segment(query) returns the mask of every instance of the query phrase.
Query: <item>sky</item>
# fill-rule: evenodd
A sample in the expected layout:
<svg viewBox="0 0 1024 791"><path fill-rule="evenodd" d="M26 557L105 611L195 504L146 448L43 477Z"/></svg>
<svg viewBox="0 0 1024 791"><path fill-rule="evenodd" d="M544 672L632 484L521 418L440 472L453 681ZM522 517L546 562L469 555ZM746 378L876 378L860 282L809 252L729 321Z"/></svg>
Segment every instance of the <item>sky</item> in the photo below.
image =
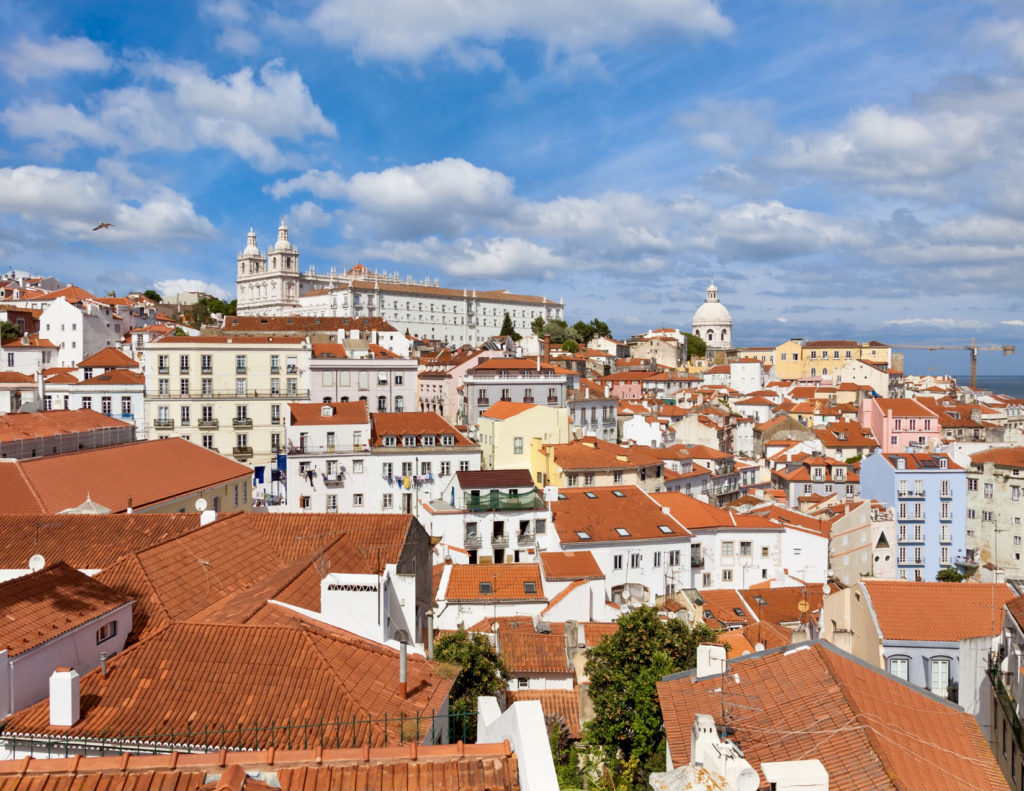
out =
<svg viewBox="0 0 1024 791"><path fill-rule="evenodd" d="M285 217L303 268L344 270L358 263L455 287L500 288L564 300L568 320L603 318L620 337L662 326L687 327L712 278L733 317L736 344L767 346L793 337L877 339L897 344L1018 344L1020 355L981 354L982 373L1024 375L1024 11L1019 3L930 0L736 0L306 0L264 3L229 0L166 3L0 2L0 268L51 274L98 292L203 290L233 298L236 259L251 225L265 250ZM907 352L908 369L966 372L967 353Z"/></svg>

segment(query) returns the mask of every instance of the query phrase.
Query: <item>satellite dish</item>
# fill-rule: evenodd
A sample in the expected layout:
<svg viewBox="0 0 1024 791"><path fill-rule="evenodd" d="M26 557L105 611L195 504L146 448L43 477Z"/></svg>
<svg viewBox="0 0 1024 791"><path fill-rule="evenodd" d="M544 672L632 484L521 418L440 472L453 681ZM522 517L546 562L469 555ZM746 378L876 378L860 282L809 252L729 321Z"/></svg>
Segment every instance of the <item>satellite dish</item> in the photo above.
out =
<svg viewBox="0 0 1024 791"><path fill-rule="evenodd" d="M809 602L806 600L801 600L798 604L798 608L801 613L806 613L810 608Z"/></svg>
<svg viewBox="0 0 1024 791"><path fill-rule="evenodd" d="M43 555L39 554L33 554L29 559L28 564L29 571L35 572L39 571L45 567L45 559Z"/></svg>
<svg viewBox="0 0 1024 791"><path fill-rule="evenodd" d="M765 650L765 645L761 642L757 642L755 645L755 651L757 652L761 652Z"/></svg>
<svg viewBox="0 0 1024 791"><path fill-rule="evenodd" d="M822 588L823 594L828 595L829 595L830 591L830 586L827 582L823 584Z"/></svg>
<svg viewBox="0 0 1024 791"><path fill-rule="evenodd" d="M736 785L737 791L756 791L760 786L760 777L752 767L748 766L741 771L736 779Z"/></svg>
<svg viewBox="0 0 1024 791"><path fill-rule="evenodd" d="M207 499L200 497L195 501L195 507L198 512L202 512L206 510L208 506Z"/></svg>

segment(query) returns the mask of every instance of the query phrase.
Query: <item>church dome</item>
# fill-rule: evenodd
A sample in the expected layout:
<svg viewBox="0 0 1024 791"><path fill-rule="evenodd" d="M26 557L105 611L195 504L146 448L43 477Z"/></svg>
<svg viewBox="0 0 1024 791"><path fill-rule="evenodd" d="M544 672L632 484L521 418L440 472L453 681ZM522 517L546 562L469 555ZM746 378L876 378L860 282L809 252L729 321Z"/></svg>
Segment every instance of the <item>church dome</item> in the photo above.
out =
<svg viewBox="0 0 1024 791"><path fill-rule="evenodd" d="M274 250L287 252L293 250L288 239L288 231L283 219L282 220L278 230L278 238L274 246Z"/></svg>
<svg viewBox="0 0 1024 791"><path fill-rule="evenodd" d="M716 286L712 282L708 288L705 302L698 308L693 317L692 324L694 334L706 340L709 349L727 349L731 347L732 339L732 319L730 313L719 300Z"/></svg>
<svg viewBox="0 0 1024 791"><path fill-rule="evenodd" d="M256 242L256 235L254 229L251 227L248 234L247 245L243 251L242 255L248 257L253 256L259 256L260 252Z"/></svg>
<svg viewBox="0 0 1024 791"><path fill-rule="evenodd" d="M695 313L693 319L693 325L704 324L713 325L728 324L732 323L731 315L722 303L718 302L704 302Z"/></svg>

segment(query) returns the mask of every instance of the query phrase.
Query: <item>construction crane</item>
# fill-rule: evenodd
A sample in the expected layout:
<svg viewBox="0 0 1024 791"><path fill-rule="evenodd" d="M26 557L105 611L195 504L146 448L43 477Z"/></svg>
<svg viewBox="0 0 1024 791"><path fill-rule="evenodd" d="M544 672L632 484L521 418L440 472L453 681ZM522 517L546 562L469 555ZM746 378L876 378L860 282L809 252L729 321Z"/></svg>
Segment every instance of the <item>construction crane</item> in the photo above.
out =
<svg viewBox="0 0 1024 791"><path fill-rule="evenodd" d="M982 351L1002 351L1004 356L1014 355L1015 351L1015 345L996 345L980 346L975 343L973 337L969 345L892 345L891 348L898 349L919 349L932 351L941 350L967 350L970 354L970 384L972 388L976 388L977 380L977 365L978 353Z"/></svg>

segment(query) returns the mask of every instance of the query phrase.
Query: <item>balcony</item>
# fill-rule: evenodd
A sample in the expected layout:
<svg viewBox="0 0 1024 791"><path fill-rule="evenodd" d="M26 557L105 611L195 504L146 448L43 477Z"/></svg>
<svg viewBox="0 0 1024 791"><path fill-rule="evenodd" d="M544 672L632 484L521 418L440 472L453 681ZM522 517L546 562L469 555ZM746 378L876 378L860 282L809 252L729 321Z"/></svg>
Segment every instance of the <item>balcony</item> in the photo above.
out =
<svg viewBox="0 0 1024 791"><path fill-rule="evenodd" d="M290 375L297 374L298 370L298 366L293 364L294 365L287 365L286 373Z"/></svg>
<svg viewBox="0 0 1024 791"><path fill-rule="evenodd" d="M174 419L159 419L154 419L153 423L155 428L174 428Z"/></svg>
<svg viewBox="0 0 1024 791"><path fill-rule="evenodd" d="M278 415L278 417L272 417L270 421L272 425L278 425L281 423L281 419Z"/></svg>
<svg viewBox="0 0 1024 791"><path fill-rule="evenodd" d="M345 479L343 471L332 475L323 475L323 483L329 487L335 487L344 485Z"/></svg>
<svg viewBox="0 0 1024 791"><path fill-rule="evenodd" d="M502 532L502 533L492 535L491 540L492 546L499 548L508 546L509 542L507 533Z"/></svg>
<svg viewBox="0 0 1024 791"><path fill-rule="evenodd" d="M212 375L213 372L212 366L201 366L201 374L208 375Z"/></svg>
<svg viewBox="0 0 1024 791"><path fill-rule="evenodd" d="M253 426L253 422L251 418L247 417L237 417L232 420L232 424L234 428L246 428L251 429Z"/></svg>
<svg viewBox="0 0 1024 791"><path fill-rule="evenodd" d="M238 375L247 375L247 368L245 367L236 367L235 374Z"/></svg>
<svg viewBox="0 0 1024 791"><path fill-rule="evenodd" d="M547 403L551 405L557 405L559 400L557 396L549 396L547 399Z"/></svg>
<svg viewBox="0 0 1024 791"><path fill-rule="evenodd" d="M163 375L169 375L170 371L169 366L159 366L158 369L158 374Z"/></svg>
<svg viewBox="0 0 1024 791"><path fill-rule="evenodd" d="M464 547L468 549L479 548L482 544L480 535L474 532L472 533L466 532L464 539Z"/></svg>
<svg viewBox="0 0 1024 791"><path fill-rule="evenodd" d="M279 365L274 365L276 366L271 366L270 371L271 375L278 375L281 373L281 369Z"/></svg>
<svg viewBox="0 0 1024 791"><path fill-rule="evenodd" d="M201 419L198 423L199 428L213 429L217 429L219 426L219 419Z"/></svg>
<svg viewBox="0 0 1024 791"><path fill-rule="evenodd" d="M120 413L120 419L130 420L134 418L134 417L133 413L129 412L124 412Z"/></svg>
<svg viewBox="0 0 1024 791"><path fill-rule="evenodd" d="M327 455L331 454L342 455L356 453L366 452L370 449L366 443L360 443L351 445L347 445L339 443L319 444L314 444L304 443L297 446L291 444L287 450L287 454L298 456Z"/></svg>
<svg viewBox="0 0 1024 791"><path fill-rule="evenodd" d="M249 446L237 446L232 449L232 454L236 460L240 461L250 459L253 455L253 449Z"/></svg>
<svg viewBox="0 0 1024 791"><path fill-rule="evenodd" d="M159 392L157 397L161 399L182 400L197 400L201 399L224 400L240 400L279 399L283 397L280 392L274 392L268 387L264 389L247 389L244 393L236 390L215 390L203 391L199 394L185 394L165 392ZM287 394L287 398L298 401L309 400L309 390L296 390Z"/></svg>
<svg viewBox="0 0 1024 791"><path fill-rule="evenodd" d="M531 403L531 404L535 402L535 400L533 396L524 396L522 400L523 403Z"/></svg>
<svg viewBox="0 0 1024 791"><path fill-rule="evenodd" d="M699 569L705 567L705 561L702 555L697 557L691 556L690 563L691 568Z"/></svg>
<svg viewBox="0 0 1024 791"><path fill-rule="evenodd" d="M531 546L536 544L536 534L531 530L520 532L516 533L517 545L521 547L526 546Z"/></svg>
<svg viewBox="0 0 1024 791"><path fill-rule="evenodd" d="M494 490L489 493L475 496L469 493L464 493L464 506L466 510L477 512L496 511L519 511L544 510L544 500L536 490L523 494L512 494L498 490Z"/></svg>

